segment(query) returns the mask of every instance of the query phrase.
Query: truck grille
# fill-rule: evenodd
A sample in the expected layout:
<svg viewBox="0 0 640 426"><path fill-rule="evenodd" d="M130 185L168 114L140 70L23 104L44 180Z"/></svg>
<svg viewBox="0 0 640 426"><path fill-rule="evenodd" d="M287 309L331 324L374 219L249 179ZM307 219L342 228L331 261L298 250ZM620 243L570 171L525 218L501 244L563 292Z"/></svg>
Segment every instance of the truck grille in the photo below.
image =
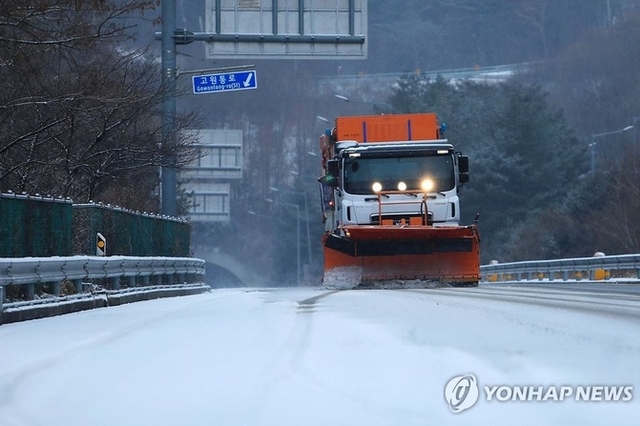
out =
<svg viewBox="0 0 640 426"><path fill-rule="evenodd" d="M423 215L417 214L405 213L407 214L400 213L396 214L382 214L382 218L383 222L385 221L392 220L394 225L400 225L403 219L406 224L410 224L410 218L418 218L422 219ZM372 214L370 217L370 223L373 225L379 225L379 214ZM433 223L432 215L431 211L427 213L428 219L428 225ZM421 224L425 225L424 223Z"/></svg>

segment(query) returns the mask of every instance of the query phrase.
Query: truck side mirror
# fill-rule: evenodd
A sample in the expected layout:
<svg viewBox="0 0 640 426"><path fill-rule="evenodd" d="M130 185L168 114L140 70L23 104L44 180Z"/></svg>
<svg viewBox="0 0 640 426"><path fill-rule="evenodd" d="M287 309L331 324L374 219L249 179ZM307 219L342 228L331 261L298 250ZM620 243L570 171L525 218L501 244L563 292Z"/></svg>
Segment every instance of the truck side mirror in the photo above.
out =
<svg viewBox="0 0 640 426"><path fill-rule="evenodd" d="M468 156L464 155L459 155L458 160L459 167L459 171L461 174L464 173L469 173L469 160Z"/></svg>
<svg viewBox="0 0 640 426"><path fill-rule="evenodd" d="M327 163L327 174L317 180L322 183L334 188L339 187L340 160L336 159L337 160L329 160Z"/></svg>
<svg viewBox="0 0 640 426"><path fill-rule="evenodd" d="M460 155L458 156L458 160L459 178L460 184L463 184L469 182L469 160L468 156L464 155Z"/></svg>

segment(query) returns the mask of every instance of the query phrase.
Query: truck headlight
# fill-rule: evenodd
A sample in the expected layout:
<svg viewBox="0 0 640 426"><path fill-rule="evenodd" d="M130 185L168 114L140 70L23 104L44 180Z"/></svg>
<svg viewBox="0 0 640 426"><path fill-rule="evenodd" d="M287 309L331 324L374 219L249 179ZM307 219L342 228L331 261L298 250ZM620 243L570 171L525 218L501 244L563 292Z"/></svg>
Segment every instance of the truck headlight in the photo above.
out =
<svg viewBox="0 0 640 426"><path fill-rule="evenodd" d="M402 182L399 182L397 187L399 191L404 191L408 188L407 187L406 183L401 181Z"/></svg>
<svg viewBox="0 0 640 426"><path fill-rule="evenodd" d="M374 182L372 186L372 190L377 193L378 191L379 193L382 189L382 184L379 182Z"/></svg>
<svg viewBox="0 0 640 426"><path fill-rule="evenodd" d="M434 183L433 180L426 178L428 179L423 179L421 183L421 188L424 192L428 192L432 191L434 187Z"/></svg>

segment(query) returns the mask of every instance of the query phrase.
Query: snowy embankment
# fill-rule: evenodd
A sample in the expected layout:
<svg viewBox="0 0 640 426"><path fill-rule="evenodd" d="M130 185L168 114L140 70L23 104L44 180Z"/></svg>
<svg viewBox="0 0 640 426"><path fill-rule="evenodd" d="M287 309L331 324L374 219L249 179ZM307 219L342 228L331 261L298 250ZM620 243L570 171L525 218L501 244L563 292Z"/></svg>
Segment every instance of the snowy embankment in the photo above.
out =
<svg viewBox="0 0 640 426"><path fill-rule="evenodd" d="M15 322L48 317L86 310L111 306L117 306L123 304L165 297L172 297L198 294L209 291L210 287L202 282L195 284L182 284L134 287L117 290L99 290L88 293L83 293L57 297L52 296L26 301L0 304L0 325Z"/></svg>
<svg viewBox="0 0 640 426"><path fill-rule="evenodd" d="M219 290L196 296L158 300L0 326L0 424L4 426L40 425L243 425L487 425L600 424L635 425L640 414L640 368L640 296L631 294L618 295L554 289L513 288L484 285L476 289L326 291L315 289L259 290ZM463 402L471 407L456 414L445 397L445 387L453 377L472 375L478 382L478 399ZM542 400L549 387L574 391L596 388L589 401L575 401L575 396ZM533 389L529 394L533 401L504 401L514 387ZM621 391L619 401L605 401L599 386ZM486 388L494 392L488 401ZM624 400L631 390L631 401Z"/></svg>

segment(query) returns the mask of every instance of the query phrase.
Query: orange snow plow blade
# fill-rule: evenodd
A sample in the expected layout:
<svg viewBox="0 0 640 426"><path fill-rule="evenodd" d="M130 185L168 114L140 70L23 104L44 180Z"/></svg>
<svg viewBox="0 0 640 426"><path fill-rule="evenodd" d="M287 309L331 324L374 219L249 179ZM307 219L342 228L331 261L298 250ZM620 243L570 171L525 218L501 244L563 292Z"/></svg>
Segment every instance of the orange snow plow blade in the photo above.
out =
<svg viewBox="0 0 640 426"><path fill-rule="evenodd" d="M345 235L325 234L323 240L325 263L323 282L325 286L344 289L360 287L369 288L384 287L388 284L393 283L392 287L421 287L420 282L426 287L430 287L429 283L439 283L455 286L477 286L480 277L479 268L479 238L476 225L451 227L379 225L354 225L341 228Z"/></svg>

